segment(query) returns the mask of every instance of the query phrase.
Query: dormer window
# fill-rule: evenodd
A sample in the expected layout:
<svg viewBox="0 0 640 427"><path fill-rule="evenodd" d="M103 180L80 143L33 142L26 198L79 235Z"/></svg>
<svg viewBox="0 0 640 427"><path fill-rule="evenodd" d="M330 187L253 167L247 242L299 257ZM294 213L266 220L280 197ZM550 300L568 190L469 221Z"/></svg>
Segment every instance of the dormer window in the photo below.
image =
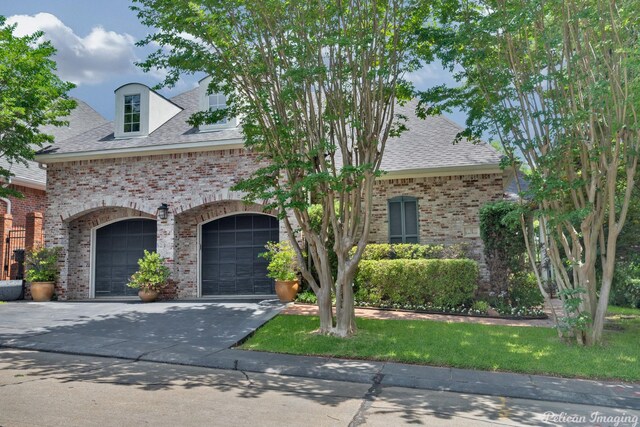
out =
<svg viewBox="0 0 640 427"><path fill-rule="evenodd" d="M226 96L220 92L216 94L211 94L208 96L209 110L210 112L220 110L226 108ZM214 123L214 125L222 125L227 123L227 119L226 117Z"/></svg>
<svg viewBox="0 0 640 427"><path fill-rule="evenodd" d="M182 111L182 108L153 91L145 85L137 83L130 83L122 86L115 90L115 103L116 107L114 135L117 138L127 139L131 138L146 137L164 124L173 117Z"/></svg>
<svg viewBox="0 0 640 427"><path fill-rule="evenodd" d="M140 132L140 94L133 95L124 95L124 133L136 132Z"/></svg>
<svg viewBox="0 0 640 427"><path fill-rule="evenodd" d="M199 83L200 101L200 111L208 111L210 112L228 108L227 97L224 93L209 93L209 86L211 82L211 76L203 78ZM228 118L226 117L214 123L208 124L201 124L198 129L202 132L221 130L236 127L238 119L235 117Z"/></svg>

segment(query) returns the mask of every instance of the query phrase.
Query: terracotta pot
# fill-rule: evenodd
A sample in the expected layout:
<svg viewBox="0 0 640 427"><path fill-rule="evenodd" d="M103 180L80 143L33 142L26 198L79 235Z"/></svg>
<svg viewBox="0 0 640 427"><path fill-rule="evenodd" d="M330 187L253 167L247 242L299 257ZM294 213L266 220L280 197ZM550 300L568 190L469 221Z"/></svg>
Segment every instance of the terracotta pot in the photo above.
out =
<svg viewBox="0 0 640 427"><path fill-rule="evenodd" d="M298 280L288 281L282 281L276 280L275 285L275 290L281 302L290 302L294 300L299 290L299 284Z"/></svg>
<svg viewBox="0 0 640 427"><path fill-rule="evenodd" d="M139 290L138 295L142 301L143 302L147 303L148 302L152 302L156 300L158 296L158 292L157 291L149 290Z"/></svg>
<svg viewBox="0 0 640 427"><path fill-rule="evenodd" d="M43 302L50 301L54 293L54 282L31 282L30 287L32 297L33 301L39 302Z"/></svg>

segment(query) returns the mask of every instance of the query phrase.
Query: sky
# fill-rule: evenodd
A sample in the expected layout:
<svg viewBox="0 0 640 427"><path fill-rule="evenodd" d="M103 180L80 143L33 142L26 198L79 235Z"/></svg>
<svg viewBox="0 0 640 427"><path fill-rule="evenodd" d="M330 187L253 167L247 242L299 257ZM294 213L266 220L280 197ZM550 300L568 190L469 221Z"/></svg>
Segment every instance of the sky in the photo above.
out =
<svg viewBox="0 0 640 427"><path fill-rule="evenodd" d="M147 47L138 47L134 44L149 34L150 30L139 22L134 12L130 10L131 0L0 0L0 14L6 17L9 24L17 24L16 33L20 35L30 34L38 30L44 31L44 37L52 42L57 51L55 58L61 79L75 83L77 87L69 94L87 103L107 119L113 120L115 107L114 90L124 84L133 82L142 83L152 87L161 82L164 74L160 71L145 73L134 63L145 59L152 49ZM452 77L438 65L429 65L410 76L416 87L422 89L441 83L452 83ZM161 94L169 98L195 87L202 75L185 75L174 88L158 90ZM465 115L455 113L448 116L462 125Z"/></svg>

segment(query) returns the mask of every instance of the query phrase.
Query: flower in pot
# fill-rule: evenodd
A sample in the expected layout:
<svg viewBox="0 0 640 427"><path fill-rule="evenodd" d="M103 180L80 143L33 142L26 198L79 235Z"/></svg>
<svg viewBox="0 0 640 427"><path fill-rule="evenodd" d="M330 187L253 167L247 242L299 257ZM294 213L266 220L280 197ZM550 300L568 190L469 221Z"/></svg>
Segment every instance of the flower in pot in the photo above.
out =
<svg viewBox="0 0 640 427"><path fill-rule="evenodd" d="M150 252L144 249L144 257L138 260L139 269L131 277L127 286L131 288L138 289L138 295L143 302L151 302L156 300L160 291L167 285L167 281L170 275L170 269L164 264L165 259L156 252Z"/></svg>
<svg viewBox="0 0 640 427"><path fill-rule="evenodd" d="M55 288L55 282L59 274L58 265L58 259L62 247L41 247L33 250L27 253L25 262L26 268L25 278L30 284L32 299L38 302L48 301L52 299Z"/></svg>
<svg viewBox="0 0 640 427"><path fill-rule="evenodd" d="M275 280L275 290L281 302L288 302L293 301L299 289L299 281L297 275L298 269L297 258L295 253L289 242L270 242L265 246L268 251L259 255L269 261L267 268L268 272L267 276Z"/></svg>

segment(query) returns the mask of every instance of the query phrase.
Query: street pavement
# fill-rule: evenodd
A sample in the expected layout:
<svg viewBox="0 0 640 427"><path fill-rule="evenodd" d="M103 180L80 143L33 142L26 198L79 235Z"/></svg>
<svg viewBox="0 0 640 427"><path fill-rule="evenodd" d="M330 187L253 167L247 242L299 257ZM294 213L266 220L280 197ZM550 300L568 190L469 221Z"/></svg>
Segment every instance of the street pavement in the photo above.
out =
<svg viewBox="0 0 640 427"><path fill-rule="evenodd" d="M633 410L481 395L417 389L303 377L217 369L149 362L8 349L0 349L0 425L5 427L22 426L259 426L399 426L403 425L434 426L536 426L541 425L630 427L637 425L640 412Z"/></svg>
<svg viewBox="0 0 640 427"><path fill-rule="evenodd" d="M164 302L149 304L126 302L55 302L43 303L21 302L0 305L0 347L77 355L96 356L140 362L158 362L167 365L183 365L311 379L347 382L373 389L394 387L451 392L628 409L640 410L640 383L630 383L566 379L544 376L480 371L389 363L244 351L232 348L285 307L276 301L198 301L194 302Z"/></svg>

